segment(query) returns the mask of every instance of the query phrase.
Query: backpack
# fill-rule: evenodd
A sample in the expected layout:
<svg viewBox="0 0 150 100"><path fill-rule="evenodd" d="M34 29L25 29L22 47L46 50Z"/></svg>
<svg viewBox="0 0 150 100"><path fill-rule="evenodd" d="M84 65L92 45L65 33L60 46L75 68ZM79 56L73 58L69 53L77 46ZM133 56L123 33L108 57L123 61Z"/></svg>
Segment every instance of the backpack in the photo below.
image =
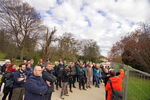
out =
<svg viewBox="0 0 150 100"><path fill-rule="evenodd" d="M3 87L7 87L12 88L13 86L14 79L13 78L13 73L11 72L7 72L3 75L5 86Z"/></svg>
<svg viewBox="0 0 150 100"><path fill-rule="evenodd" d="M111 80L109 80L112 91L111 99L114 100L123 100L123 95L122 91L115 90L113 89Z"/></svg>

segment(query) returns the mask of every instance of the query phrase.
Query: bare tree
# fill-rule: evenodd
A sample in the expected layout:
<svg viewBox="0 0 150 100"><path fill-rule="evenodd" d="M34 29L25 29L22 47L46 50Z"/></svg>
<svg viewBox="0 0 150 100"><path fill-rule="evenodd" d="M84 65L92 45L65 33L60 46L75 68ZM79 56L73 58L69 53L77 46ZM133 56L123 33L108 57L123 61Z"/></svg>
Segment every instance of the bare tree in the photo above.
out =
<svg viewBox="0 0 150 100"><path fill-rule="evenodd" d="M69 60L76 60L77 58L78 47L78 43L76 39L75 39L71 33L65 33L59 38L58 45L59 51L58 49L59 54L58 52L60 58L62 59Z"/></svg>
<svg viewBox="0 0 150 100"><path fill-rule="evenodd" d="M22 2L20 1L22 0L1 0L0 3L0 18L1 22L0 23L0 27L8 31L6 32L9 33L10 37L11 35L13 39L16 44L16 45L19 49L21 53L20 54L22 60L24 55L24 51L27 41L30 40L34 40L34 42L36 42L39 36L40 31L44 28L43 27L41 24L41 19L39 14L37 14L35 10L26 3ZM29 41L31 42L33 41ZM33 48L34 50L34 47Z"/></svg>
<svg viewBox="0 0 150 100"><path fill-rule="evenodd" d="M44 33L42 37L43 37L42 41L43 40L41 45L42 47L43 56L44 60L48 59L50 55L50 50L49 50L52 42L57 40L57 38L55 38L56 31L57 31L55 27L54 28L51 32L50 32L48 28L46 28L46 30L45 35Z"/></svg>

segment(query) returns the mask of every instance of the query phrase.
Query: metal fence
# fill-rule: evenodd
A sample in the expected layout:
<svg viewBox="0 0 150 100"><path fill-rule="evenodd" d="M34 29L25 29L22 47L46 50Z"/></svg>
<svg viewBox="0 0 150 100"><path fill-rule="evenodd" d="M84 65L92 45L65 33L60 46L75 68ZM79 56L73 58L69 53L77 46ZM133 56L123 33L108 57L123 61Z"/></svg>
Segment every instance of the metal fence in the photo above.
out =
<svg viewBox="0 0 150 100"><path fill-rule="evenodd" d="M118 69L124 69L126 71L126 75L123 81L123 94L124 92L123 97L124 99L122 100L150 100L150 74L144 72L133 68L129 66L122 64L112 62L111 65L112 67L118 71L120 70Z"/></svg>

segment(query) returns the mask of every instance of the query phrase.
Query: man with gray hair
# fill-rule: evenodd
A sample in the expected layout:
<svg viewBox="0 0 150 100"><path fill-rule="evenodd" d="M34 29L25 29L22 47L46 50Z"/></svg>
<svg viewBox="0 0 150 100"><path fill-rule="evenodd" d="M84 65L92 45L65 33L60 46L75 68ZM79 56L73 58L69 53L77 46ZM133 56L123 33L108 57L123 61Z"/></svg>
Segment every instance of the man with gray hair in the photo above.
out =
<svg viewBox="0 0 150 100"><path fill-rule="evenodd" d="M41 76L42 76L42 70L41 66L35 66L34 68L33 75L29 77L29 78L25 84L25 99L23 100L46 100L46 96L45 94L47 93L48 89L48 85L50 85L50 82L46 81L45 83L44 81Z"/></svg>

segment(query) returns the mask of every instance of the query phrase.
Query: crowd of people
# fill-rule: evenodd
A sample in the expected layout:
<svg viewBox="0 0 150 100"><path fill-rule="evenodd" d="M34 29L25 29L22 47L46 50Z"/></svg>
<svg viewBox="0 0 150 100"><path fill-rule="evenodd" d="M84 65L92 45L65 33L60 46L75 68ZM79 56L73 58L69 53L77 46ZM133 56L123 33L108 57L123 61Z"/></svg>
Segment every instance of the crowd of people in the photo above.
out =
<svg viewBox="0 0 150 100"><path fill-rule="evenodd" d="M48 61L45 62L41 59L39 59L38 65L34 65L34 62L31 58L31 60L24 60L23 63L18 66L12 63L8 60L7 60L3 66L0 66L2 76L1 85L0 83L1 90L3 90L3 95L2 100L6 100L6 99L8 95L8 100L51 100L52 94L54 91L61 90L60 95L60 99L64 99L65 96L69 96L68 92L74 93L73 92L73 88L78 88L81 90L86 90L93 87L92 86L93 84L96 88L100 88L100 83L104 83L105 84L106 94L106 100L114 100L112 99L111 98L112 90L111 86L115 89L119 91L122 91L122 80L124 76L124 72L122 69L120 72L116 73L114 69L110 66L105 66L98 64L97 64L90 62L85 62L85 63L77 61L78 62L70 62L69 64L65 61L56 61L54 66Z"/></svg>

